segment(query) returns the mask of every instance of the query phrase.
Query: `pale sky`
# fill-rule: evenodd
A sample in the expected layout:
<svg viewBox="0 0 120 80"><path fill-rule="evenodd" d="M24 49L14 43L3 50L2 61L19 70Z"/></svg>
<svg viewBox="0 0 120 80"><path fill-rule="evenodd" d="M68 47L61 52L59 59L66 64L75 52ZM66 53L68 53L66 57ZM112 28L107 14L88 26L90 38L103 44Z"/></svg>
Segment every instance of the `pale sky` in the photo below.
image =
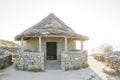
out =
<svg viewBox="0 0 120 80"><path fill-rule="evenodd" d="M120 49L120 5L120 0L0 0L0 38L3 39L10 40L14 41L14 37L22 32L26 29L30 27L40 21L44 18L50 13L52 12L53 13L79 34L87 35L90 39L84 43L85 45L85 49L90 50L91 50L94 48L95 48L104 43L112 44L115 49Z"/></svg>

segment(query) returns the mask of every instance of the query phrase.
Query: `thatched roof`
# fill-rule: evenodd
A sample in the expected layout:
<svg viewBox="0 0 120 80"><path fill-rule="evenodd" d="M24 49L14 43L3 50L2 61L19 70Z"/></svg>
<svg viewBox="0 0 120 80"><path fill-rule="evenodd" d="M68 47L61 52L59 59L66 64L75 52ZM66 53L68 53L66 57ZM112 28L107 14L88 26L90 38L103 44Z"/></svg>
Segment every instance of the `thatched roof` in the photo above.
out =
<svg viewBox="0 0 120 80"><path fill-rule="evenodd" d="M52 13L50 14L45 18L43 20L39 22L35 25L26 30L19 35L18 34L15 38L15 40L19 40L22 38L20 37L33 36L48 35L62 35L74 37L75 39L82 40L86 40L90 39L86 36L85 36L75 33L75 31L68 26L62 21Z"/></svg>

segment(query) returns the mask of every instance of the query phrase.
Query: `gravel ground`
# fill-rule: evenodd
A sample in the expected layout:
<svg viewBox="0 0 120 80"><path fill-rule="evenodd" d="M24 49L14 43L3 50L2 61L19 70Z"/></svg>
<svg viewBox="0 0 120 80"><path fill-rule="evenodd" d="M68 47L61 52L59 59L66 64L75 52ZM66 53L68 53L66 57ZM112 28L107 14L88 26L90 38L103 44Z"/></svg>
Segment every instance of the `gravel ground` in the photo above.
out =
<svg viewBox="0 0 120 80"><path fill-rule="evenodd" d="M92 56L89 56L88 58L88 62L90 66L87 68L79 70L71 71L63 71L58 69L57 71L57 69L53 70L47 70L44 72L33 72L17 71L15 70L13 65L9 67L4 70L0 71L0 80L120 80L120 78L112 76L110 76L106 74L105 75L102 71L103 66L104 68L104 63L99 62L93 59Z"/></svg>

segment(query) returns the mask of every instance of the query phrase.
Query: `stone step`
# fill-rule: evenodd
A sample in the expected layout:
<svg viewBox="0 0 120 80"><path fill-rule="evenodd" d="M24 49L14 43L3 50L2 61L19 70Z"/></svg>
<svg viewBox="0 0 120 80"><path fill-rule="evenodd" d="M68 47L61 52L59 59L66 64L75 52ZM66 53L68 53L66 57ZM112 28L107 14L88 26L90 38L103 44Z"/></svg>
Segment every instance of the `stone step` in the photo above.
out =
<svg viewBox="0 0 120 80"><path fill-rule="evenodd" d="M56 60L49 60L45 61L45 70L60 70L61 68L61 62L59 62Z"/></svg>

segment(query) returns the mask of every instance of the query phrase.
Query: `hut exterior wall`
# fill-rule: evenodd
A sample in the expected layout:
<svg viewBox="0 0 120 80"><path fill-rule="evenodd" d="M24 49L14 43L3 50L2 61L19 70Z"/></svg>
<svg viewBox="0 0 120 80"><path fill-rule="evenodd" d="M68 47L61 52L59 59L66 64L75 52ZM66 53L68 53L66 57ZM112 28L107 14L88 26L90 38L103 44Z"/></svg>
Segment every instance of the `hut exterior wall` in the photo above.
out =
<svg viewBox="0 0 120 80"><path fill-rule="evenodd" d="M38 38L32 38L23 42L25 43L23 44L24 48L23 46L24 50L30 49L28 50L37 51L39 50L39 42L38 44L39 40Z"/></svg>
<svg viewBox="0 0 120 80"><path fill-rule="evenodd" d="M62 38L52 37L42 37L42 45L41 43L42 47L42 52L46 53L45 54L45 57L47 52L46 51L46 43L49 42L56 42L57 44L57 60L60 61L61 59L61 52L62 54L65 49L65 44L64 46L65 42L65 39L61 37ZM24 45L24 49L29 49L33 51L39 51L39 38L31 38L31 39L26 41ZM68 45L67 43L68 49L69 50L76 49L76 44L74 40L70 39L68 39Z"/></svg>

